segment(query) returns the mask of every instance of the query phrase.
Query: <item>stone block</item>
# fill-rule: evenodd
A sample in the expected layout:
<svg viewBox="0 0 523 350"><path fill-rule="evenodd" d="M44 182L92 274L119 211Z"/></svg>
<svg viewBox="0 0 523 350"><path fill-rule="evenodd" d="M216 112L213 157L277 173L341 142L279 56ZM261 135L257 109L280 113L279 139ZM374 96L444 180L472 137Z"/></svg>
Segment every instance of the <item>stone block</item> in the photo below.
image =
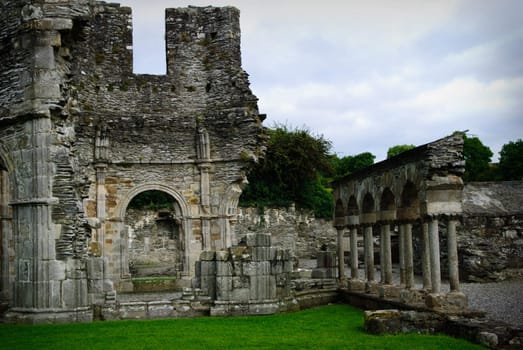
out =
<svg viewBox="0 0 523 350"><path fill-rule="evenodd" d="M215 255L217 261L228 261L230 258L229 252L225 251L217 251Z"/></svg>
<svg viewBox="0 0 523 350"><path fill-rule="evenodd" d="M267 247L254 247L252 250L252 260L255 261L267 261L274 260L274 258L276 250L275 248Z"/></svg>
<svg viewBox="0 0 523 350"><path fill-rule="evenodd" d="M253 234L247 234L246 237L246 242L247 246L254 247L270 247L271 245L271 236L268 234L257 233Z"/></svg>
<svg viewBox="0 0 523 350"><path fill-rule="evenodd" d="M425 291L416 290L410 289L400 289L399 292L399 297L401 302L407 304L416 304L423 303L427 294Z"/></svg>
<svg viewBox="0 0 523 350"><path fill-rule="evenodd" d="M286 273L290 273L294 271L293 262L288 260L284 260L283 267L283 272Z"/></svg>
<svg viewBox="0 0 523 350"><path fill-rule="evenodd" d="M50 281L49 284L49 289L51 308L61 308L62 306L62 285L61 281Z"/></svg>
<svg viewBox="0 0 523 350"><path fill-rule="evenodd" d="M271 274L273 274L275 275L284 273L284 264L281 260L277 260L276 262L271 263Z"/></svg>
<svg viewBox="0 0 523 350"><path fill-rule="evenodd" d="M203 261L212 261L216 259L216 252L214 251L203 251L200 255L200 260Z"/></svg>
<svg viewBox="0 0 523 350"><path fill-rule="evenodd" d="M398 298L400 297L400 293L402 289L400 286L392 285L386 285L380 284L378 288L378 296L381 298L387 299L394 298Z"/></svg>
<svg viewBox="0 0 523 350"><path fill-rule="evenodd" d="M216 265L217 267L218 262L212 261L201 261L200 264L200 275L203 276L209 276L216 275L217 271ZM223 264L223 261L218 263Z"/></svg>
<svg viewBox="0 0 523 350"><path fill-rule="evenodd" d="M142 319L146 318L147 314L147 306L145 302L132 302L128 303L120 303L120 319Z"/></svg>
<svg viewBox="0 0 523 350"><path fill-rule="evenodd" d="M374 334L395 334L400 333L401 326L400 315L400 311L394 309L390 310L364 311L364 328L367 333Z"/></svg>
<svg viewBox="0 0 523 350"><path fill-rule="evenodd" d="M498 344L499 344L498 337L495 333L487 332L481 332L477 335L476 339L478 343L489 348L493 349L497 348Z"/></svg>
<svg viewBox="0 0 523 350"><path fill-rule="evenodd" d="M44 264L47 264L49 273L49 280L59 281L61 280L65 280L66 276L65 270L66 270L65 262L56 260L52 260L54 261L44 262Z"/></svg>
<svg viewBox="0 0 523 350"><path fill-rule="evenodd" d="M89 259L88 258L86 263L87 273L87 278L94 280L99 280L103 279L103 268L104 262L103 258L93 257Z"/></svg>
<svg viewBox="0 0 523 350"><path fill-rule="evenodd" d="M433 309L449 312L453 312L467 309L466 308L468 303L466 295L462 293L458 292L453 292L446 294L428 294L425 299L425 304L428 308Z"/></svg>
<svg viewBox="0 0 523 350"><path fill-rule="evenodd" d="M103 280L90 280L92 279L88 280L88 293L97 294L102 294L103 292Z"/></svg>
<svg viewBox="0 0 523 350"><path fill-rule="evenodd" d="M54 51L53 47L49 46L40 46L35 48L35 68L42 69L55 69L55 62Z"/></svg>
<svg viewBox="0 0 523 350"><path fill-rule="evenodd" d="M217 261L216 264L216 276L232 276L233 274L233 267L231 262L225 261Z"/></svg>
<svg viewBox="0 0 523 350"><path fill-rule="evenodd" d="M249 305L248 315L269 315L277 313L279 311L279 307L278 303L253 303Z"/></svg>
<svg viewBox="0 0 523 350"><path fill-rule="evenodd" d="M148 305L148 318L165 318L172 317L174 312L174 308L172 304L168 302L165 302L159 301L157 302L149 302Z"/></svg>
<svg viewBox="0 0 523 350"><path fill-rule="evenodd" d="M216 299L219 300L230 300L231 296L232 286L232 277L216 277Z"/></svg>
<svg viewBox="0 0 523 350"><path fill-rule="evenodd" d="M337 270L334 268L315 268L317 269L313 269L311 274L311 278L316 279L329 279L336 278L337 276Z"/></svg>
<svg viewBox="0 0 523 350"><path fill-rule="evenodd" d="M276 298L276 285L275 276L260 276L252 277L250 283L251 283L250 288L250 300L257 301L266 300L270 300Z"/></svg>
<svg viewBox="0 0 523 350"><path fill-rule="evenodd" d="M268 261L252 261L254 262L249 262L243 263L243 274L249 276L265 275L269 275L271 272L271 263Z"/></svg>
<svg viewBox="0 0 523 350"><path fill-rule="evenodd" d="M237 288L239 289L234 289L231 293L231 300L233 300L239 302L248 302L250 297L250 288Z"/></svg>

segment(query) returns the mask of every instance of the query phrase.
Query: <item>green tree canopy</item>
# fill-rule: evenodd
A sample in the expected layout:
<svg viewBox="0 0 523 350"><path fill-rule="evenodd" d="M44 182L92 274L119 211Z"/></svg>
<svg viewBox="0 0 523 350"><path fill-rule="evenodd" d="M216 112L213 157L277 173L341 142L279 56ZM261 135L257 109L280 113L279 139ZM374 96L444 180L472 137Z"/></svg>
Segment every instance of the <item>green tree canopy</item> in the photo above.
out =
<svg viewBox="0 0 523 350"><path fill-rule="evenodd" d="M334 174L329 153L332 144L321 136L315 136L305 129L291 129L286 126L279 125L268 131L269 137L265 156L248 175L249 182L240 199L240 205L249 206L287 206L294 202L298 208L313 209L317 217L331 217L333 204L332 195L327 185L327 178Z"/></svg>
<svg viewBox="0 0 523 350"><path fill-rule="evenodd" d="M493 154L489 147L485 146L479 139L478 137L470 137L466 135L464 137L464 146L463 151L465 162L465 172L463 178L463 180L467 182L472 181L484 181L492 179L492 171L490 166L491 158Z"/></svg>
<svg viewBox="0 0 523 350"><path fill-rule="evenodd" d="M503 146L500 152L499 165L498 169L499 169L501 180L523 180L523 140L519 138L516 142L512 141L504 145Z"/></svg>
<svg viewBox="0 0 523 350"><path fill-rule="evenodd" d="M417 146L413 145L410 145L404 144L402 145L396 145L389 148L387 152L387 159L391 158L399 154L414 148Z"/></svg>
<svg viewBox="0 0 523 350"><path fill-rule="evenodd" d="M373 165L375 160L375 156L369 152L365 152L360 154L352 156L345 156L340 158L336 155L332 155L332 162L335 172L336 178L340 178L347 175L369 166Z"/></svg>

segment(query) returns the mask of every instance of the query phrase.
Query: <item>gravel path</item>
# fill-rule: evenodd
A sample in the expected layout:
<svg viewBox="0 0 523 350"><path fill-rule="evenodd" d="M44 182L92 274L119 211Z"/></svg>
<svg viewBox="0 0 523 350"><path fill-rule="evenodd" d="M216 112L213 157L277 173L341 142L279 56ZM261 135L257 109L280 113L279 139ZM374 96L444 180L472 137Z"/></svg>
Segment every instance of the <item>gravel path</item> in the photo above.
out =
<svg viewBox="0 0 523 350"><path fill-rule="evenodd" d="M515 279L494 283L465 283L461 284L461 290L468 296L470 308L481 310L486 312L488 317L492 319L506 322L516 326L523 327L523 279Z"/></svg>

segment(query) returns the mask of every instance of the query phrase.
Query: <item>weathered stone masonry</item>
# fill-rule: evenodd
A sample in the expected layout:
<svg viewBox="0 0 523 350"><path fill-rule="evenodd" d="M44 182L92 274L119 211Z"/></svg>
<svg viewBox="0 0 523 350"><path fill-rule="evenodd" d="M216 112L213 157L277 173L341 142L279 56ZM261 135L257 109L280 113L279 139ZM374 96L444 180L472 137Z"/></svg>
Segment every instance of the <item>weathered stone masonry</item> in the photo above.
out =
<svg viewBox="0 0 523 350"><path fill-rule="evenodd" d="M89 320L92 316L91 306L114 298L114 292L132 289L128 267L124 217L127 206L134 196L146 190L161 190L175 198L175 217L181 224L180 245L184 250L180 274L188 279L194 276L195 262L203 250L218 250L231 245L237 203L249 164L263 152L263 116L258 113L257 100L250 90L247 74L241 69L239 11L233 7L166 9L167 76L137 75L132 73L132 26L130 9L118 5L86 0L3 0L0 18L0 103L1 235L0 291L9 308L8 317L14 320Z"/></svg>

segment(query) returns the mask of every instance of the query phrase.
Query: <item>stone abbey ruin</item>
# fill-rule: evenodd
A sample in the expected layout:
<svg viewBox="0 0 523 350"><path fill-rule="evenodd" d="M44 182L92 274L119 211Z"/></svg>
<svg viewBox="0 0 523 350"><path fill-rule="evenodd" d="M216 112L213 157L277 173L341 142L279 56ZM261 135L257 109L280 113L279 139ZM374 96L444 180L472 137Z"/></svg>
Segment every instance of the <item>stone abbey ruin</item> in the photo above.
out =
<svg viewBox="0 0 523 350"><path fill-rule="evenodd" d="M467 311L467 300L459 285L463 212L479 201L466 202L482 189L467 194L461 178L464 167L460 132L412 150L339 180L335 185L335 224L320 238L318 233L301 234L273 232L278 226L257 225L255 215L237 207L250 165L263 155L266 136L263 121L245 71L241 68L239 11L231 7L194 7L165 10L167 74L163 76L132 74L132 25L130 8L91 0L3 0L0 16L0 213L0 314L5 322L60 322L209 315L256 315L296 310L341 299L361 306L391 305L458 314ZM160 191L172 198L172 208L144 214L128 208L135 197L149 191ZM514 213L503 228L513 243L521 236L520 214ZM318 261L309 272L299 269L298 259L307 255ZM521 258L521 244L506 257L517 267ZM393 279L392 265L399 262L400 280ZM450 280L450 292L441 289L442 277ZM414 273L422 276L423 287L415 288ZM143 276L172 277L140 281ZM478 218L475 227L488 226ZM299 221L297 214L291 209L292 220ZM378 264L381 278L374 275ZM280 213L275 220L286 221Z"/></svg>

